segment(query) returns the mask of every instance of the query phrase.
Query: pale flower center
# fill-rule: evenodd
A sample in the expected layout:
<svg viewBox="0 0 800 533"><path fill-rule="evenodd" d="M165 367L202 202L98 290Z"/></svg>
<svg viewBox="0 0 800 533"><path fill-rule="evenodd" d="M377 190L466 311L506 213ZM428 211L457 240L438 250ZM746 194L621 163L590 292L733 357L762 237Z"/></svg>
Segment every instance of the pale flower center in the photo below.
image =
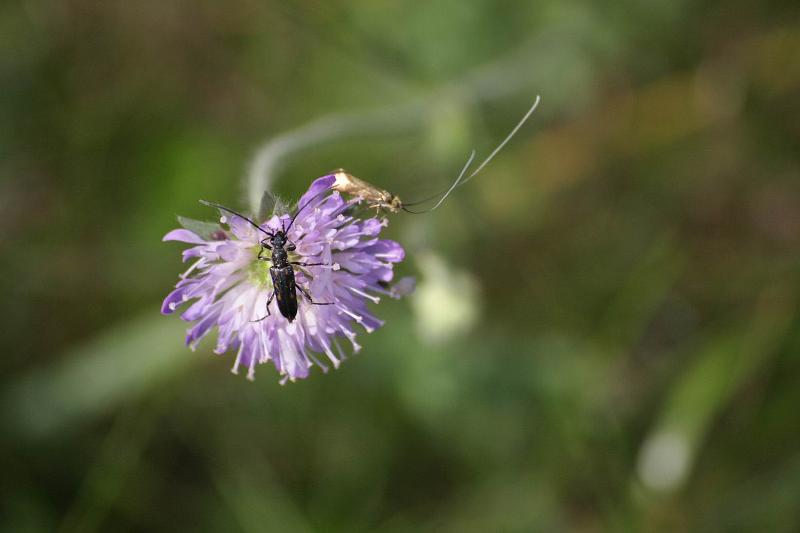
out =
<svg viewBox="0 0 800 533"><path fill-rule="evenodd" d="M260 288L271 290L273 287L270 271L272 264L271 260L258 259L258 255L261 247L255 245L252 260L248 268L247 275L248 282ZM302 256L294 252L288 252L289 261L302 261ZM271 251L265 249L261 256L267 258L271 258Z"/></svg>

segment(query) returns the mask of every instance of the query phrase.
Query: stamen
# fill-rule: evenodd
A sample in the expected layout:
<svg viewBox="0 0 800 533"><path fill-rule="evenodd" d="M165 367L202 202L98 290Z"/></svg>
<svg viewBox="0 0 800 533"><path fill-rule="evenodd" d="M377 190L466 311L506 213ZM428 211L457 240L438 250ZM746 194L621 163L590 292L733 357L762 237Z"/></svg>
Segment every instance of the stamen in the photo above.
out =
<svg viewBox="0 0 800 533"><path fill-rule="evenodd" d="M241 361L241 357L244 345L245 344L241 343L238 351L237 352L236 358L233 366L231 370L232 373L238 375L239 371L239 366Z"/></svg>
<svg viewBox="0 0 800 533"><path fill-rule="evenodd" d="M200 264L204 262L206 257L202 257L195 262L182 274L180 276L182 279L186 279L190 273L194 271L197 268L199 268Z"/></svg>
<svg viewBox="0 0 800 533"><path fill-rule="evenodd" d="M357 294L372 301L376 304L380 302L380 298L376 296L371 295L356 288L351 286L347 288Z"/></svg>
<svg viewBox="0 0 800 533"><path fill-rule="evenodd" d="M271 359L267 345L265 334L265 328L257 328L259 339L262 349L262 354L259 360L259 363L265 363Z"/></svg>
<svg viewBox="0 0 800 533"><path fill-rule="evenodd" d="M324 364L316 358L312 350L306 353L304 350L304 355L305 355L311 359L316 365L320 367L323 372L323 373L327 373L329 369L327 365ZM308 366L311 367L310 363Z"/></svg>
<svg viewBox="0 0 800 533"><path fill-rule="evenodd" d="M363 317L350 311L350 310L345 307L341 305L337 305L337 308L344 312L345 313L350 316L360 324L363 320Z"/></svg>
<svg viewBox="0 0 800 533"><path fill-rule="evenodd" d="M324 351L333 364L334 368L338 369L340 365L340 361L334 355L329 346L325 341L323 337L318 334L316 337L318 341L323 347Z"/></svg>
<svg viewBox="0 0 800 533"><path fill-rule="evenodd" d="M340 360L342 361L347 359L346 353L344 352L339 343L336 337L333 338L333 342L334 348L335 348Z"/></svg>
<svg viewBox="0 0 800 533"><path fill-rule="evenodd" d="M255 369L256 357L251 352L249 371L248 369L247 379L250 381L254 381L255 377ZM244 346L244 341L242 341L242 346Z"/></svg>

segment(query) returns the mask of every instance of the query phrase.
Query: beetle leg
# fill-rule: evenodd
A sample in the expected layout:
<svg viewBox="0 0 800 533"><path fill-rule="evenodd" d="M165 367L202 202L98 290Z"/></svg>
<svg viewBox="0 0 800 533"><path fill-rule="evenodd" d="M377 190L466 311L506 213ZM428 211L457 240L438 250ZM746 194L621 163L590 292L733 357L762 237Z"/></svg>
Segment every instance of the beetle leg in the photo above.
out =
<svg viewBox="0 0 800 533"><path fill-rule="evenodd" d="M259 319L255 320L251 320L250 322L258 322L262 321L270 316L271 316L271 314L269 310L269 306L275 296L275 290L273 290L271 295L270 296L267 301L266 308L266 310L267 314L263 317Z"/></svg>
<svg viewBox="0 0 800 533"><path fill-rule="evenodd" d="M306 297L311 304L316 305L332 305L335 303L331 302L314 302L310 295L303 287L298 284L297 286L296 284L297 289Z"/></svg>
<svg viewBox="0 0 800 533"><path fill-rule="evenodd" d="M302 267L317 266L330 266L330 264L322 263L308 263L291 261L290 264L297 265Z"/></svg>

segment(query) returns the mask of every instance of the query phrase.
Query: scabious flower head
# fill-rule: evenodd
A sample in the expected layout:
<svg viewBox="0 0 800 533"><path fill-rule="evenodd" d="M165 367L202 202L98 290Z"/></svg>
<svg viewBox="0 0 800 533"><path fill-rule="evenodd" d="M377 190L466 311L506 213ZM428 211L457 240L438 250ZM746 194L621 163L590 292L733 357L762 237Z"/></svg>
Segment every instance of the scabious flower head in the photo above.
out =
<svg viewBox="0 0 800 533"><path fill-rule="evenodd" d="M319 266L295 267L296 283L310 294L312 301L331 305L313 305L297 291L298 315L292 323L281 315L273 299L268 317L266 305L273 289L268 260L258 259L264 234L241 217L222 212L221 225L208 231L177 229L165 235L164 240L182 241L194 245L183 252L183 260L192 262L162 306L162 313L170 314L191 301L180 317L193 324L187 331L186 342L192 349L215 326L219 329L215 351L219 354L235 350L234 374L242 367L248 369L247 377L253 380L256 364L271 362L282 376L281 382L307 377L313 363L327 372L326 357L337 369L345 354L338 341L345 337L356 352L361 348L356 341L356 324L369 333L383 324L368 310L368 302L379 302L376 292L396 296L398 292L389 288L394 264L403 260L404 250L397 242L377 238L387 222L379 218L359 219L349 209L358 199L346 201L338 192L327 193L336 178L332 175L316 179L298 203L301 208L286 237L297 246L289 255L291 261L323 264ZM260 226L263 230L274 232L290 226L291 216L275 214ZM407 287L409 282L405 278L400 285ZM269 250L265 250L263 257L270 258Z"/></svg>

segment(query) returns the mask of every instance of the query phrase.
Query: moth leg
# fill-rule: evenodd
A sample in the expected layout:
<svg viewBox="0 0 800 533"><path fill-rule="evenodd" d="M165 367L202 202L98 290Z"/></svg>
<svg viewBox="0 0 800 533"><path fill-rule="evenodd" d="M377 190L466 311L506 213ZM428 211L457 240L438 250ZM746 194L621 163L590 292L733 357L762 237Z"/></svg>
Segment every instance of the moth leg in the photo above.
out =
<svg viewBox="0 0 800 533"><path fill-rule="evenodd" d="M333 302L314 302L312 298L308 292L301 286L299 284L295 286L297 287L297 289L306 297L311 304L316 305L332 305L335 303Z"/></svg>
<svg viewBox="0 0 800 533"><path fill-rule="evenodd" d="M266 310L267 314L263 317L259 319L250 321L251 322L258 322L262 321L272 315L271 314L269 308L270 303L271 303L275 296L275 290L273 290L271 295L270 296L267 301L266 308Z"/></svg>

